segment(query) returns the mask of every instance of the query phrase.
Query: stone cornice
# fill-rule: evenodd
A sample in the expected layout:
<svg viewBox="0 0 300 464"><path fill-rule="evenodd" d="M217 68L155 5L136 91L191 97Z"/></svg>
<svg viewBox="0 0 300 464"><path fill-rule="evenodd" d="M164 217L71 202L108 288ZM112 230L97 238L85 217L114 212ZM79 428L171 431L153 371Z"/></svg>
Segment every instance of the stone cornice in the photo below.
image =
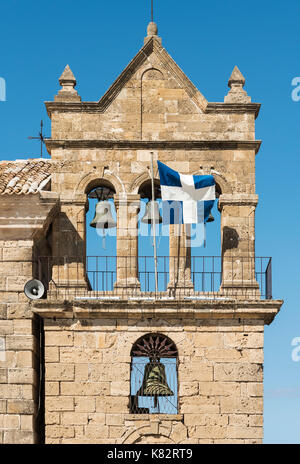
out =
<svg viewBox="0 0 300 464"><path fill-rule="evenodd" d="M105 94L99 102L92 101L90 102L58 102L46 101L45 103L49 117L50 117L53 112L62 112L89 113L103 113L109 104L106 101L109 97L103 98L107 95ZM209 102L204 112L205 113L254 113L256 119L258 115L261 105L262 104L256 103L233 103L213 102ZM103 99L106 100L101 104ZM114 98L110 97L111 100Z"/></svg>
<svg viewBox="0 0 300 464"><path fill-rule="evenodd" d="M237 206L256 206L258 203L258 195L256 194L247 194L238 193L234 194L224 194L220 195L219 200L218 206L220 210L221 210L224 205Z"/></svg>
<svg viewBox="0 0 300 464"><path fill-rule="evenodd" d="M82 139L70 140L60 140L48 139L46 142L46 147L49 152L53 149L87 149L91 148L112 149L143 149L147 150L152 149L164 149L201 150L255 150L256 155L257 154L261 145L261 140L246 141L224 140L204 140L190 141L186 140L178 141L173 140L157 141L131 140L86 140Z"/></svg>
<svg viewBox="0 0 300 464"><path fill-rule="evenodd" d="M261 105L262 104L256 103L233 103L213 102L209 102L206 108L205 114L206 113L240 113L238 114L245 113L253 113L255 114L255 118L257 118Z"/></svg>
<svg viewBox="0 0 300 464"><path fill-rule="evenodd" d="M216 299L190 300L148 300L138 299L133 301L124 299L107 301L91 299L81 300L39 300L31 301L31 305L33 312L45 318L54 317L66 319L79 318L92 319L105 317L110 318L126 317L131 318L150 318L179 319L183 320L188 319L252 319L263 320L265 324L270 324L279 311L283 303L282 300L236 300Z"/></svg>
<svg viewBox="0 0 300 464"><path fill-rule="evenodd" d="M39 196L35 194L23 196L15 194L2 197L0 221L0 240L21 240L35 238L46 232L53 219L59 213L60 204L58 194L54 192L39 192Z"/></svg>

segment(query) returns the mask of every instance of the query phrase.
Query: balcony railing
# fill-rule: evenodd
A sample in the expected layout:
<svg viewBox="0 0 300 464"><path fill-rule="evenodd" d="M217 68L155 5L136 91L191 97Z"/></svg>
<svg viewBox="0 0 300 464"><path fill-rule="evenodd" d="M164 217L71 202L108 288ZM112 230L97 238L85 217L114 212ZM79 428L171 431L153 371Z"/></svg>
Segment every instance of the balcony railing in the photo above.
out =
<svg viewBox="0 0 300 464"><path fill-rule="evenodd" d="M211 256L194 256L190 258L159 256L157 260L157 266L158 288L155 292L155 269L153 256L143 256L137 257L125 256L121 257L111 256L88 256L83 260L78 258L64 257L38 257L35 262L35 277L43 281L49 298L53 297L102 298L125 298L129 297L158 298L169 298L181 296L188 298L221 297L240 295L244 292L250 297L268 299L272 299L272 280L271 257L238 257L226 258Z"/></svg>

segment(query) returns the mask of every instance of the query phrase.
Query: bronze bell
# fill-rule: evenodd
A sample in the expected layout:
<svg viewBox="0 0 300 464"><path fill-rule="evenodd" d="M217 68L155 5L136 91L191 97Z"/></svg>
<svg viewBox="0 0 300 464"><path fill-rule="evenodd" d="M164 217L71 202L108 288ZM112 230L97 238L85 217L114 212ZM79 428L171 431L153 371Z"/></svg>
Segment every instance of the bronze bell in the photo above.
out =
<svg viewBox="0 0 300 464"><path fill-rule="evenodd" d="M96 206L95 212L95 216L90 224L91 227L104 229L116 227L117 224L115 220L113 219L111 211L111 203L108 201L99 201Z"/></svg>
<svg viewBox="0 0 300 464"><path fill-rule="evenodd" d="M153 224L151 223L154 222L156 224L161 223L162 221L159 210L159 206L157 202L155 201L148 201L148 202L146 205L146 211L142 219L141 218L141 222L149 224ZM153 222L152 216L153 215L152 210L152 204L154 208L154 221Z"/></svg>
<svg viewBox="0 0 300 464"><path fill-rule="evenodd" d="M214 218L211 212L210 211L209 216L206 221L206 223L214 222L215 219Z"/></svg>
<svg viewBox="0 0 300 464"><path fill-rule="evenodd" d="M154 396L154 406L157 407L157 397L162 396L172 396L174 395L173 391L169 388L166 377L164 364L160 363L158 358L158 360L150 360L150 362L146 364L144 374L142 385L135 395L140 396Z"/></svg>

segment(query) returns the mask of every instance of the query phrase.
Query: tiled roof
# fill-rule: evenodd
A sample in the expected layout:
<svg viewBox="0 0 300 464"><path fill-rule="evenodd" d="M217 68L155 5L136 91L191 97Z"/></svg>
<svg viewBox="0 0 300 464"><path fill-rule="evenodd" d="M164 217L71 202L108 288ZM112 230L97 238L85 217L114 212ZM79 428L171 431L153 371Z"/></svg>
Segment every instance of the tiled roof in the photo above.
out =
<svg viewBox="0 0 300 464"><path fill-rule="evenodd" d="M53 167L51 160L37 159L30 159L28 160L4 161L0 162L0 194L27 194L36 193L45 188L49 181Z"/></svg>

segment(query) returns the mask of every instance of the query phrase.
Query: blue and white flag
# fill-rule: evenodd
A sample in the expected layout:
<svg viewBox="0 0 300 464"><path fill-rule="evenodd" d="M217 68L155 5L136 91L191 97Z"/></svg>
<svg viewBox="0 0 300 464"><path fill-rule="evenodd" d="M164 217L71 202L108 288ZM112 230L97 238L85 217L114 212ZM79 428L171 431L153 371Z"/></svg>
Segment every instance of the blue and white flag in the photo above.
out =
<svg viewBox="0 0 300 464"><path fill-rule="evenodd" d="M163 224L193 224L206 222L209 216L211 210L214 204L215 196L215 181L213 176L209 175L183 175L165 165L157 160L160 179L163 214Z"/></svg>

